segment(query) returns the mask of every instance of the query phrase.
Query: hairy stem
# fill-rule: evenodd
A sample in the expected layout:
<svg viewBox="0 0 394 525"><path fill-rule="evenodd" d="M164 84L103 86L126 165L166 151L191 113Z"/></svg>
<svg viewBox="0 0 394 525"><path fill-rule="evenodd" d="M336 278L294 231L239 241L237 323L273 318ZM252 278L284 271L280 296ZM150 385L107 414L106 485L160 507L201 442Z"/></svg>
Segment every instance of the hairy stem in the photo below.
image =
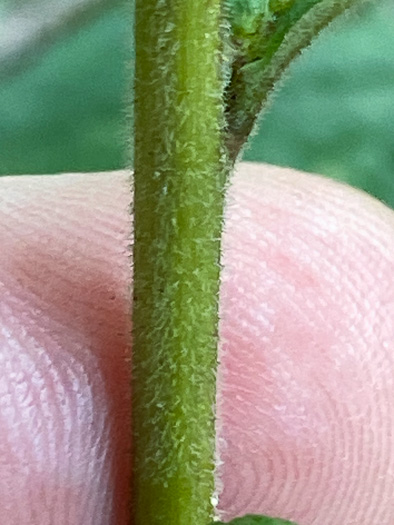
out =
<svg viewBox="0 0 394 525"><path fill-rule="evenodd" d="M346 10L366 2L365 0L262 0L263 9L259 12L256 6L261 0L227 0L230 24L232 28L233 62L231 80L227 89L226 106L226 119L228 127L227 145L231 159L234 163L248 138L260 113L265 107L268 99L276 84L293 59L317 37L320 32Z"/></svg>
<svg viewBox="0 0 394 525"><path fill-rule="evenodd" d="M136 0L135 158L134 197L135 241L134 250L133 355L133 517L133 525L206 525L213 517L215 420L215 408L220 241L225 186L230 164L234 162L271 90L292 59L335 17L350 7L365 0ZM221 3L224 3L232 32L224 40L221 30ZM233 68L224 94L224 79L221 58Z"/></svg>
<svg viewBox="0 0 394 525"><path fill-rule="evenodd" d="M211 500L214 490L214 427L215 378L217 359L217 313L221 225L227 164L223 149L224 109L220 57L220 0L136 0L136 38L134 218L135 222L133 332L133 445L134 475L133 494L133 525L207 525L214 515Z"/></svg>

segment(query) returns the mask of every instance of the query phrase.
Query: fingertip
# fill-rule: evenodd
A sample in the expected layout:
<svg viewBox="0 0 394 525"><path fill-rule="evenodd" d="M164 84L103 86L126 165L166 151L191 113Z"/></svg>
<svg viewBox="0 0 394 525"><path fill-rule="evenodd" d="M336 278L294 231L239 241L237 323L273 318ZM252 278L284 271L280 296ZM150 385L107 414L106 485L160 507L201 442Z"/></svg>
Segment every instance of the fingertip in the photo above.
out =
<svg viewBox="0 0 394 525"><path fill-rule="evenodd" d="M362 192L321 177L263 165L247 164L240 167L230 190L223 247L223 278L221 296L221 331L219 415L219 454L222 462L217 475L223 488L218 507L227 519L247 512L282 516L306 525L314 523L371 525L394 521L394 507L390 494L394 488L394 459L390 451L390 437L394 429L394 414L390 400L394 394L393 357L389 351L394 335L394 287L392 277L394 269L394 212Z"/></svg>
<svg viewBox="0 0 394 525"><path fill-rule="evenodd" d="M1 179L0 224L0 279L2 291L0 302L0 358L2 363L0 407L0 431L1 455L0 494L1 522L7 524L52 525L56 523L104 525L110 523L122 524L128 522L130 467L130 370L130 229L130 190L125 174L75 174L39 177L7 177Z"/></svg>

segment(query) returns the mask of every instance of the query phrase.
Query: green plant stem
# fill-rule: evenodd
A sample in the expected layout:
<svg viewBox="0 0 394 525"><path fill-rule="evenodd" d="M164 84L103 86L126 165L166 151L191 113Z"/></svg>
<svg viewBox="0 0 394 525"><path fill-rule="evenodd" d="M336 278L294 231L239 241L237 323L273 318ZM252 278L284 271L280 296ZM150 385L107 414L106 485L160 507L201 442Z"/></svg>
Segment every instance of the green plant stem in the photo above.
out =
<svg viewBox="0 0 394 525"><path fill-rule="evenodd" d="M135 225L133 329L133 488L133 525L207 525L213 517L212 496L214 492L214 454L215 432L214 415L217 356L217 313L221 225L227 164L222 148L224 112L220 57L220 0L136 0L136 42L134 215Z"/></svg>
<svg viewBox="0 0 394 525"><path fill-rule="evenodd" d="M262 13L255 12L261 2L250 0L253 8L244 18L244 2L228 0L225 7L237 3L238 9L231 21L233 49L221 33L221 0L136 0L136 45L134 214L135 226L133 324L133 497L132 525L206 525L213 518L215 422L215 411L220 240L225 186L230 164L234 162L271 90L291 61L325 25L347 8L365 0L286 0L261 3ZM220 60L227 49L222 61L231 64L232 70L224 99L224 77Z"/></svg>
<svg viewBox="0 0 394 525"><path fill-rule="evenodd" d="M231 80L227 89L226 118L228 128L227 145L231 161L235 161L252 131L258 117L266 107L270 95L290 64L318 35L326 27L335 19L349 9L367 2L367 0L284 0L280 3L271 1L269 5L277 6L268 22L264 16L259 23L257 18L246 18L250 26L242 31L243 17L251 9L249 5L255 5L255 0L228 0L232 30L232 41L235 52Z"/></svg>

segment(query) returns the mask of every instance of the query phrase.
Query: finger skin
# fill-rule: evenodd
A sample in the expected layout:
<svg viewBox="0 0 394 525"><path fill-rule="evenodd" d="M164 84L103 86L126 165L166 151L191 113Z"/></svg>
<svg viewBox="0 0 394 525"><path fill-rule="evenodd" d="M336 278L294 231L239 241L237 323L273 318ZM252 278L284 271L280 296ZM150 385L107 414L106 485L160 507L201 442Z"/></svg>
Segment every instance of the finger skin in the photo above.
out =
<svg viewBox="0 0 394 525"><path fill-rule="evenodd" d="M222 464L218 473L223 485L219 508L226 519L248 512L280 516L297 521L301 525L377 525L394 523L394 453L392 449L394 430L394 347L394 218L392 212L363 193L321 178L279 169L247 165L235 179L229 200L223 250L224 273L221 300L221 371L219 397L219 453Z"/></svg>
<svg viewBox="0 0 394 525"><path fill-rule="evenodd" d="M394 455L392 451L394 378L392 345L394 333L394 214L387 208L360 192L322 178L263 165L243 164L233 179L227 203L222 261L224 266L220 302L220 365L218 377L218 512L225 520L247 512L279 515L305 525L377 525L394 523ZM0 180L0 492L1 522L5 525L120 525L127 524L130 472L130 313L130 256L129 181L126 173L61 175L49 177L7 177Z"/></svg>
<svg viewBox="0 0 394 525"><path fill-rule="evenodd" d="M130 310L129 292L131 280L130 259L130 187L125 174L77 174L48 177L13 177L0 179L0 287L0 357L1 361L0 432L0 522L5 525L121 525L127 523L130 471Z"/></svg>

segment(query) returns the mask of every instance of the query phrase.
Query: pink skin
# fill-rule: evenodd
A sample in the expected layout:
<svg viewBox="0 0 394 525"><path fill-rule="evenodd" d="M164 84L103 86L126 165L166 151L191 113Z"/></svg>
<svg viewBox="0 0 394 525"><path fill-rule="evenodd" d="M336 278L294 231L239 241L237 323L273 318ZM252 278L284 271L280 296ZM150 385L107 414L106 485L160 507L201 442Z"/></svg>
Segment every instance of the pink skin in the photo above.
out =
<svg viewBox="0 0 394 525"><path fill-rule="evenodd" d="M224 271L221 298L221 337L218 405L219 513L225 520L247 512L279 515L305 525L392 525L394 521L394 452L390 449L394 432L394 227L394 213L363 193L325 179L262 165L243 164L235 177L229 194L223 250ZM0 517L1 525L127 525L130 444L129 337L130 330L129 187L125 173L2 178L0 182Z"/></svg>

